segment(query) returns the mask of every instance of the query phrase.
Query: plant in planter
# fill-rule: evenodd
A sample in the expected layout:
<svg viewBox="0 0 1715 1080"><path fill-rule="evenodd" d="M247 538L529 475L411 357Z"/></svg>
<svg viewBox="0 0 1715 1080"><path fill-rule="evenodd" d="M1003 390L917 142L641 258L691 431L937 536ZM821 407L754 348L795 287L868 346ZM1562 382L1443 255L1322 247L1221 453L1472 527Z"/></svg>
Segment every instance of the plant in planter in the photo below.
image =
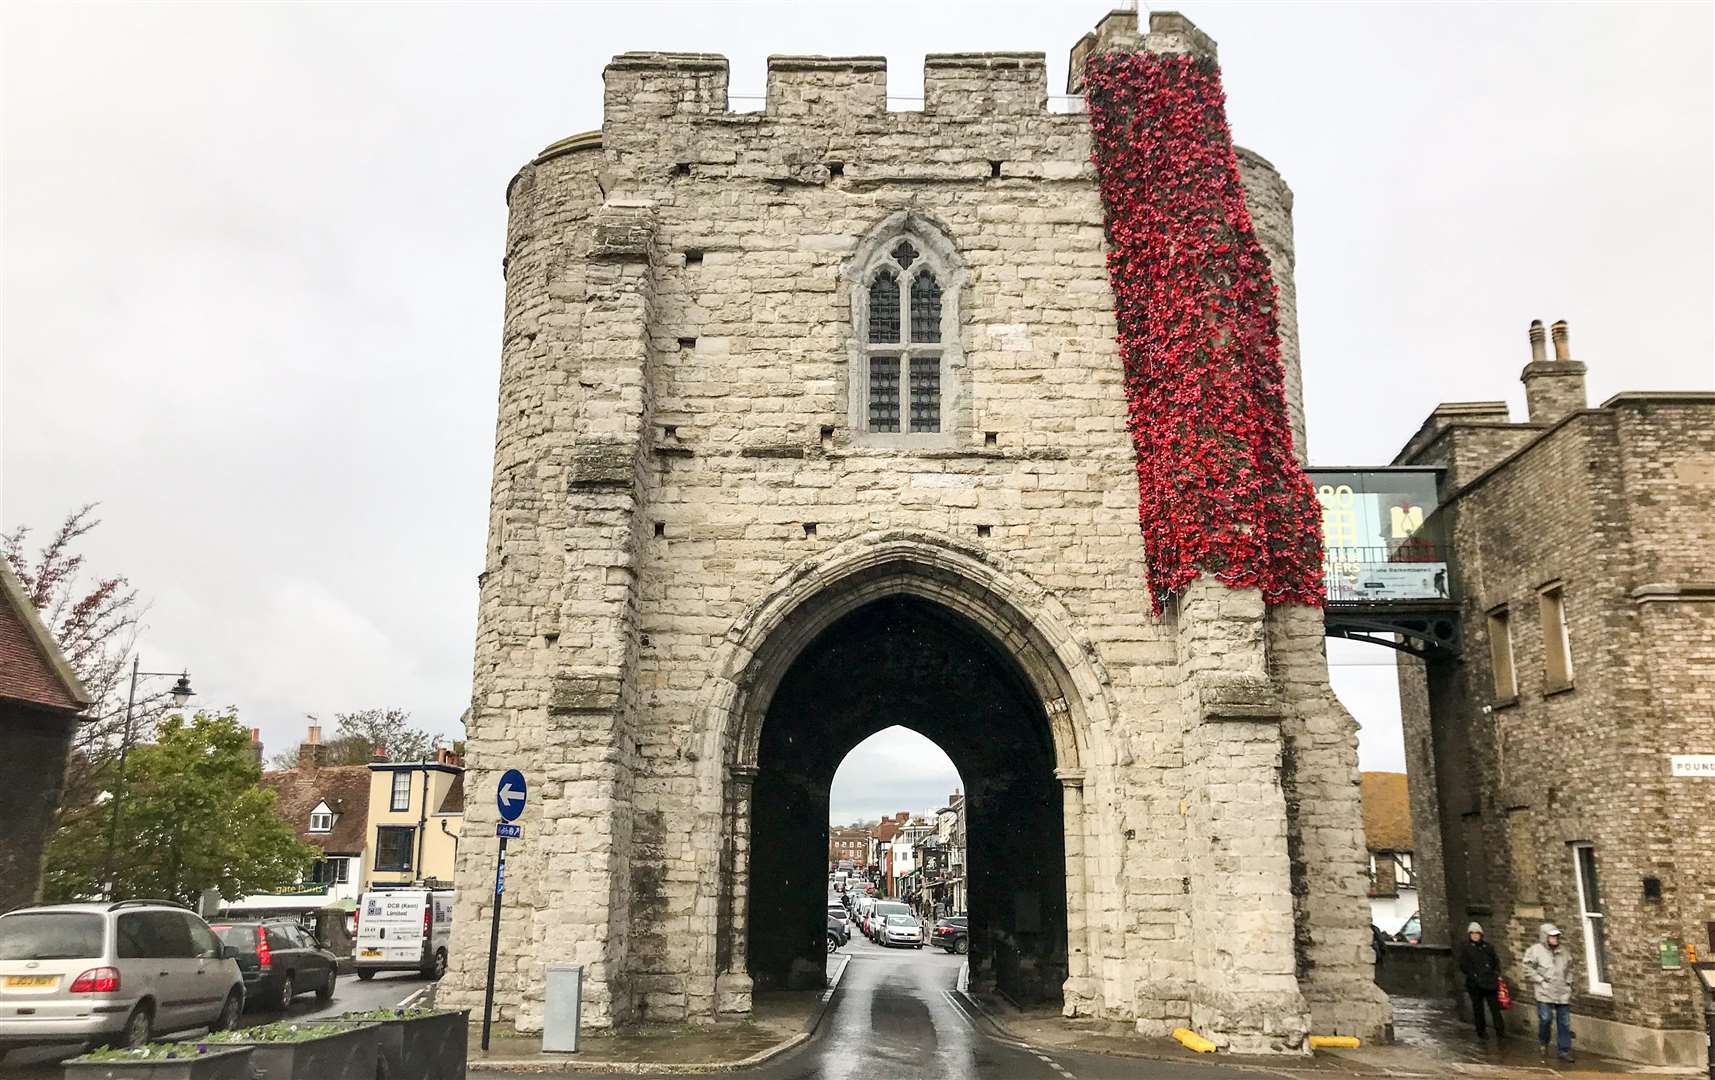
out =
<svg viewBox="0 0 1715 1080"><path fill-rule="evenodd" d="M465 1080L468 1043L468 1011L425 1008L388 1008L341 1015L331 1023L377 1024L381 1068L379 1080Z"/></svg>
<svg viewBox="0 0 1715 1080"><path fill-rule="evenodd" d="M251 1047L199 1043L153 1043L138 1047L96 1050L64 1062L66 1080L251 1080L250 1063Z"/></svg>
<svg viewBox="0 0 1715 1080"><path fill-rule="evenodd" d="M378 1063L377 1026L370 1024L341 1024L280 1022L251 1028L211 1034L205 1041L211 1044L244 1045L252 1048L251 1069L254 1080L374 1080Z"/></svg>

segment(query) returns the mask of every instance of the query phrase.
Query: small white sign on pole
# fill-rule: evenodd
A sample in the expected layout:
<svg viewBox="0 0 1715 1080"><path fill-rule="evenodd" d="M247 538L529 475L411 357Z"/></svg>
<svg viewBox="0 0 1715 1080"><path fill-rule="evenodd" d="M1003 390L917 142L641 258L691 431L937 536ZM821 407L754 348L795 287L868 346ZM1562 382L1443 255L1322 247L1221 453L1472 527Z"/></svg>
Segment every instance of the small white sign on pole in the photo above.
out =
<svg viewBox="0 0 1715 1080"><path fill-rule="evenodd" d="M1715 754L1685 754L1670 756L1672 776L1681 777L1715 778Z"/></svg>

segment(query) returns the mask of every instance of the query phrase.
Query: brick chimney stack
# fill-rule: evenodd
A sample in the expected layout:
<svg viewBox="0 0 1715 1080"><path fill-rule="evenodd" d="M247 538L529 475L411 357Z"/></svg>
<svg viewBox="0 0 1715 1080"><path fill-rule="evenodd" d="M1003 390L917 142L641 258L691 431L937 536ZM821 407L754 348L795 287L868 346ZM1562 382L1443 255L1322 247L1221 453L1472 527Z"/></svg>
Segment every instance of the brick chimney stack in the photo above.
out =
<svg viewBox="0 0 1715 1080"><path fill-rule="evenodd" d="M1533 357L1520 375L1525 387L1529 422L1550 425L1587 406L1585 379L1586 365L1571 359L1568 324L1563 320L1556 321L1549 330L1554 348L1554 359L1547 359L1543 345L1542 323L1538 320L1532 322L1529 335Z"/></svg>
<svg viewBox="0 0 1715 1080"><path fill-rule="evenodd" d="M325 762L326 748L321 741L321 726L313 724L308 727L306 739L300 746L298 752L298 767L308 769L319 768Z"/></svg>

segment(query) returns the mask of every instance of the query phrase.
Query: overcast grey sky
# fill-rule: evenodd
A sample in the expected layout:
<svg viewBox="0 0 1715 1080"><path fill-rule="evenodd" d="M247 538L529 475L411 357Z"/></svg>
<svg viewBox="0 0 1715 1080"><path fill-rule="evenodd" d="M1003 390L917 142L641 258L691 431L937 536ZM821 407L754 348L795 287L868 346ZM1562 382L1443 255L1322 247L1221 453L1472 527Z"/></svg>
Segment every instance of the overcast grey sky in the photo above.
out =
<svg viewBox="0 0 1715 1080"><path fill-rule="evenodd" d="M145 666L190 667L206 704L231 703L279 749L301 736L303 714L394 703L451 733L468 697L496 394L505 182L539 147L600 124L601 68L610 54L643 47L727 54L735 93L761 94L767 53L886 54L892 95L919 95L924 52L1044 49L1054 90L1063 89L1067 49L1107 9L1105 3L867 3L107 5L11 4L4 7L3 246L0 525L50 527L71 505L99 500L104 524L88 546L95 569L126 573L150 601ZM1299 300L1312 460L1323 465L1385 462L1439 400L1522 399L1517 380L1530 318L1568 318L1595 402L1622 388L1708 388L1712 381L1711 15L1709 5L1354 5L1185 3L1183 10L1219 41L1235 138L1273 160L1295 190ZM1374 648L1335 649L1335 685L1364 725L1365 767L1401 767L1392 670ZM950 771L923 777L912 810L935 807L958 781ZM871 770L922 760L902 741L864 750Z"/></svg>

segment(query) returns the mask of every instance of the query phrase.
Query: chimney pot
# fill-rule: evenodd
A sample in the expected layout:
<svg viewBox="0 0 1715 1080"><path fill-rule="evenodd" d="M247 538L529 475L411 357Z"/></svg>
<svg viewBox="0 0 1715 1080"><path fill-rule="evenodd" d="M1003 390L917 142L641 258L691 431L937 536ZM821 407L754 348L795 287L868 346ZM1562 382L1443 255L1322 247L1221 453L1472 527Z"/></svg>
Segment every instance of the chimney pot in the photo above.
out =
<svg viewBox="0 0 1715 1080"><path fill-rule="evenodd" d="M1541 320L1532 320L1529 331L1529 337L1532 363L1547 362L1546 335L1544 325Z"/></svg>
<svg viewBox="0 0 1715 1080"><path fill-rule="evenodd" d="M1571 361L1568 323L1563 319L1555 321L1550 329L1555 352L1555 359L1559 361Z"/></svg>

